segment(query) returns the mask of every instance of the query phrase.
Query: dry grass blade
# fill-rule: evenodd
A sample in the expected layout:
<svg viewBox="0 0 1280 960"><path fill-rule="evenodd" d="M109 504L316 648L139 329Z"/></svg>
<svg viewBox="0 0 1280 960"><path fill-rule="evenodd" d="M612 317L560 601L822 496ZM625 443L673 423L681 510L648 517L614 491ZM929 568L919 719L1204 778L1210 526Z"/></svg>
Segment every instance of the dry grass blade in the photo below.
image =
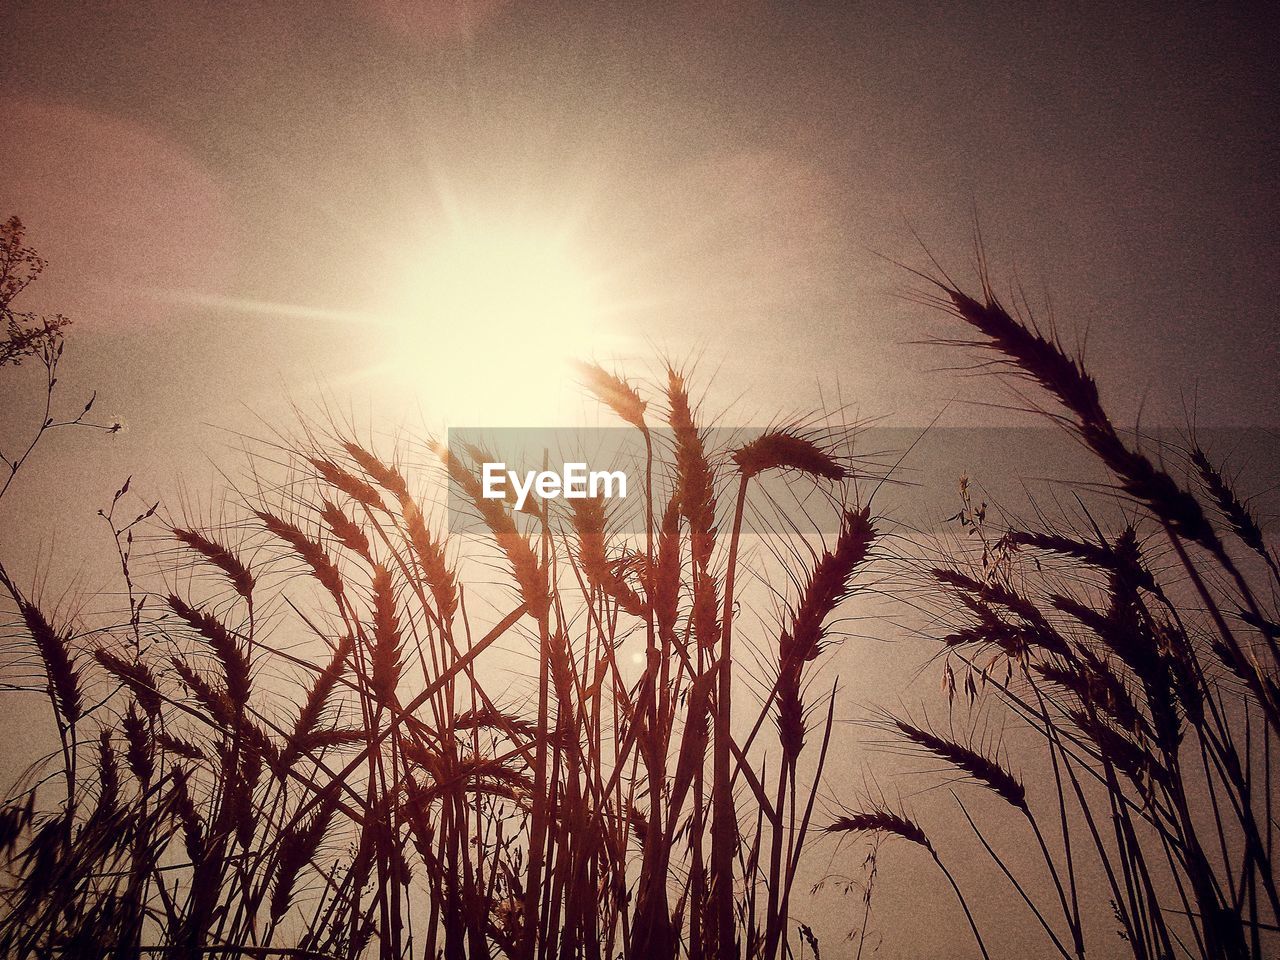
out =
<svg viewBox="0 0 1280 960"><path fill-rule="evenodd" d="M79 673L72 658L67 640L55 631L39 608L29 601L19 598L18 602L25 626L36 646L42 660L51 695L64 721L73 726L81 716L83 708Z"/></svg>
<svg viewBox="0 0 1280 960"><path fill-rule="evenodd" d="M188 859L193 864L200 864L204 862L206 854L204 827L191 796L187 775L180 767L175 767L172 772L173 787L169 795L169 802L182 830L184 844Z"/></svg>
<svg viewBox="0 0 1280 960"><path fill-rule="evenodd" d="M205 759L205 755L198 746L173 734L161 730L154 733L155 742L165 750L187 760L200 761Z"/></svg>
<svg viewBox="0 0 1280 960"><path fill-rule="evenodd" d="M22 834L31 824L35 810L35 791L30 791L24 804L13 803L0 808L0 860L7 860L12 854Z"/></svg>
<svg viewBox="0 0 1280 960"><path fill-rule="evenodd" d="M189 665L179 658L175 657L170 660L175 672L182 683L191 693L212 719L220 726L226 729L234 728L236 716L225 693L216 689Z"/></svg>
<svg viewBox="0 0 1280 960"><path fill-rule="evenodd" d="M409 495L406 480L395 467L388 465L366 449L351 441L345 441L342 446L349 456L377 483L400 500Z"/></svg>
<svg viewBox="0 0 1280 960"><path fill-rule="evenodd" d="M120 794L119 770L116 756L112 743L111 731L105 728L99 732L98 743L98 764L97 777L99 793L96 807L92 817L99 820L115 812Z"/></svg>
<svg viewBox="0 0 1280 960"><path fill-rule="evenodd" d="M667 393L669 408L668 420L675 436L677 476L677 489L681 513L689 524L692 555L696 564L703 570L707 568L715 543L715 476L707 458L703 438L695 423L684 376L669 366Z"/></svg>
<svg viewBox="0 0 1280 960"><path fill-rule="evenodd" d="M981 627L963 629L946 638L947 644L958 645L974 642L995 643L1012 656L1022 656L1029 648L1036 647L1061 656L1069 655L1070 649L1066 639L1052 626L1034 603L998 581L980 581L954 569L934 568L929 572L936 581L959 592L965 606L978 617ZM1017 624L1004 620L992 610L993 605L1005 608L1016 615L1023 623Z"/></svg>
<svg viewBox="0 0 1280 960"><path fill-rule="evenodd" d="M255 582L252 573L236 556L232 551L195 530L174 527L171 531L174 537L207 560L211 564L223 572L241 597L247 600L251 600Z"/></svg>
<svg viewBox="0 0 1280 960"><path fill-rule="evenodd" d="M988 285L984 283L984 300L979 301L943 283L951 312L988 338L984 345L998 353L1015 371L1042 386L1070 412L1073 428L1093 453L1117 476L1124 491L1153 511L1181 535L1217 553L1221 547L1196 498L1181 488L1168 474L1156 468L1146 456L1130 449L1121 439L1101 404L1097 383L1079 361L1069 356L1056 339L1013 317L996 298Z"/></svg>
<svg viewBox="0 0 1280 960"><path fill-rule="evenodd" d="M383 507L382 497L372 485L348 472L330 460L312 456L308 461L326 482L352 499L372 509L379 509Z"/></svg>
<svg viewBox="0 0 1280 960"><path fill-rule="evenodd" d="M138 703L150 717L154 717L159 714L162 703L157 680L153 672L141 661L126 661L104 649L99 647L94 653L94 657L101 666L122 683L133 693Z"/></svg>
<svg viewBox="0 0 1280 960"><path fill-rule="evenodd" d="M974 780L986 786L1011 805L1022 810L1026 811L1026 798L1024 786L994 759L953 741L945 739L901 720L894 720L894 724L905 737L967 774Z"/></svg>
<svg viewBox="0 0 1280 960"><path fill-rule="evenodd" d="M933 848L927 836L917 823L904 815L897 814L885 808L880 807L867 811L855 812L839 817L824 829L829 833L877 833L896 836L922 847L932 852Z"/></svg>
<svg viewBox="0 0 1280 960"><path fill-rule="evenodd" d="M451 621L458 607L458 593L457 578L446 557L445 544L429 532L424 515L414 500L406 492L400 499L401 510L413 555L430 590L435 601L439 618L444 623Z"/></svg>
<svg viewBox="0 0 1280 960"><path fill-rule="evenodd" d="M621 607L631 615L639 617L644 615L644 603L618 571L617 565L609 560L606 553L606 518L603 498L599 497L586 497L572 501L571 523L577 536L578 558L584 575L590 585L617 601Z"/></svg>
<svg viewBox="0 0 1280 960"><path fill-rule="evenodd" d="M805 665L818 657L826 642L826 620L851 593L853 574L867 559L876 531L870 520L869 509L846 511L834 549L825 550L811 570L799 600L792 614L790 629L781 632L779 648L779 675L777 684L779 737L784 757L793 762L804 747L805 726L804 707L801 696L802 673Z"/></svg>
<svg viewBox="0 0 1280 960"><path fill-rule="evenodd" d="M132 773L143 784L149 784L154 771L152 747L145 723L131 704L123 719L122 725L127 747L126 752L126 761Z"/></svg>
<svg viewBox="0 0 1280 960"><path fill-rule="evenodd" d="M287 769L303 753L316 746L315 735L330 697L344 670L353 645L351 637L344 637L329 663L317 674L302 703L291 734L280 756L280 764Z"/></svg>
<svg viewBox="0 0 1280 960"><path fill-rule="evenodd" d="M769 470L793 470L815 477L836 481L844 479L848 472L831 455L815 442L791 428L778 428L763 433L732 452L732 458L742 476L750 478Z"/></svg>
<svg viewBox="0 0 1280 960"><path fill-rule="evenodd" d="M1237 495L1234 487L1213 464L1201 448L1197 446L1191 451L1191 460L1199 475L1204 488L1224 518L1243 544L1263 559L1272 570L1280 575L1276 561L1267 547L1263 530L1258 519L1248 505Z"/></svg>
<svg viewBox="0 0 1280 960"><path fill-rule="evenodd" d="M479 482L466 466L445 447L439 447L438 452L448 471L450 477L477 510L498 547L507 558L523 599L534 616L540 618L545 616L550 605L550 594L546 571L542 569L526 536L519 531L502 501L484 497Z"/></svg>
<svg viewBox="0 0 1280 960"><path fill-rule="evenodd" d="M383 703L394 704L396 688L400 677L402 640L396 610L396 604L390 572L381 565L375 565L372 585L374 602L374 645L372 653L372 684L374 692Z"/></svg>
<svg viewBox="0 0 1280 960"><path fill-rule="evenodd" d="M344 583L339 571L322 546L309 538L299 528L285 520L265 511L255 511L255 514L270 532L290 545L296 555L306 562L315 577L341 605L344 590Z"/></svg>
<svg viewBox="0 0 1280 960"><path fill-rule="evenodd" d="M813 568L793 615L791 637L795 647L787 654L801 661L811 661L819 655L825 639L825 621L841 602L850 596L853 574L868 558L869 550L877 535L877 531L871 522L869 508L845 513L834 550L825 551Z"/></svg>
<svg viewBox="0 0 1280 960"><path fill-rule="evenodd" d="M298 874L315 856L329 826L335 807L329 802L323 805L310 820L285 832L279 841L279 854L269 907L271 920L277 924L288 911L291 904Z"/></svg>
<svg viewBox="0 0 1280 960"><path fill-rule="evenodd" d="M251 671L249 662L234 637L217 618L205 611L191 607L174 594L167 598L168 606L210 644L223 668L227 695L236 710L242 709L249 699L251 686Z"/></svg>
<svg viewBox="0 0 1280 960"><path fill-rule="evenodd" d="M321 505L320 515L339 542L346 548L366 560L370 560L370 544L367 536L358 524L347 516L342 509L325 497Z"/></svg>
<svg viewBox="0 0 1280 960"><path fill-rule="evenodd" d="M584 379L588 390L609 407L621 419L647 435L648 427L644 417L647 404L632 385L622 378L605 370L599 364L581 362L577 366Z"/></svg>

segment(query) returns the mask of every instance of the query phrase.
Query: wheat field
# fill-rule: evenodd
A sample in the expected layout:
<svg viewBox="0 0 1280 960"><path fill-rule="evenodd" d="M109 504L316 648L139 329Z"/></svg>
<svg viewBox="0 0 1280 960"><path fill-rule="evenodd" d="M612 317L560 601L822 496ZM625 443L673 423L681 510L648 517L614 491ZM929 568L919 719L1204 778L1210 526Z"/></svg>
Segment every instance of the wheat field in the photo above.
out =
<svg viewBox="0 0 1280 960"><path fill-rule="evenodd" d="M162 503L138 505L126 482L103 513L117 551L122 614L111 622L52 603L0 561L8 696L40 696L59 747L6 789L0 816L0 950L6 956L677 958L871 956L876 873L911 866L934 871L967 923L952 955L990 957L990 918L1016 915L1030 925L1024 956L1268 957L1280 946L1272 740L1280 730L1280 567L1250 503L1192 436L1154 456L1110 419L1095 380L1052 332L1002 305L984 272L970 292L943 276L921 276L922 299L948 318L947 350L971 354L1105 469L1109 484L1022 524L963 493L952 541L913 540L877 509L892 473L858 458L858 429L834 414L778 423L734 444L704 421L692 370L664 361L658 375L634 380L592 362L580 366L582 387L645 448L643 488L626 518L602 498L521 510L482 495L478 468L487 455L426 438L381 443L336 420L306 420L254 445L214 521L199 523ZM829 662L851 604L868 595L924 613L928 683L943 693L948 720L917 718L890 702L849 717ZM68 418L58 372L68 321L20 312L20 297L43 267L15 218L5 227L0 292L6 330L0 376L37 373L45 411L25 454L8 451L2 499L41 440L54 431L118 429L85 410ZM856 790L858 771L833 767L837 741L872 736L898 754L927 758L950 817L974 835L965 853L946 847L897 792ZM825 941L804 918L814 868L836 851L869 874L846 904L853 934ZM462 534L446 523L439 491L454 489L474 526ZM770 508L779 488L805 505L802 522ZM998 871L998 884L974 882L977 859Z"/></svg>

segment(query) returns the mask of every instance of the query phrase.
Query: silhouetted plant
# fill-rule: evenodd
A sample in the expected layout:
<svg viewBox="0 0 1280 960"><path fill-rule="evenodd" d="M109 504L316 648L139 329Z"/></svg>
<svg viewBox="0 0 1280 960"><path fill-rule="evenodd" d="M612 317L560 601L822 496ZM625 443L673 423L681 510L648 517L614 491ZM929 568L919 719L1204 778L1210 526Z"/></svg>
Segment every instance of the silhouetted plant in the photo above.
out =
<svg viewBox="0 0 1280 960"><path fill-rule="evenodd" d="M997 795L1028 822L1057 896L1051 907L1035 902L1024 859L996 850L995 833L960 808L982 845L1041 924L1057 954L1078 958L1115 935L1088 920L1080 904L1079 878L1087 868L1103 875L1124 942L1136 957L1266 957L1274 948L1280 905L1275 881L1272 746L1278 727L1276 616L1266 608L1280 582L1259 523L1204 452L1194 444L1185 454L1202 490L1184 485L1115 428L1082 359L1068 355L1055 336L1005 309L984 276L975 296L945 280L935 302L979 334L977 341L951 341L996 356L998 364L1047 393L1056 405L1040 410L1083 444L1115 478L1112 490L1134 518L1112 531L1088 517L1085 530L1042 513L1036 529L1010 521L998 526L968 496L958 518L977 546L957 549L947 563L918 567L935 585L943 631L944 683L954 698L958 676L975 717L1002 710L1045 742L1052 789L1031 794L991 756L902 720L887 721L906 740ZM1231 549L1232 536L1260 562L1247 569ZM1203 495L1225 522L1219 530L1199 497Z"/></svg>
<svg viewBox="0 0 1280 960"><path fill-rule="evenodd" d="M307 441L260 448L252 467L259 478L283 465L288 475L245 498L234 519L213 528L162 520L154 505L127 524L114 519L130 488L124 484L107 511L131 602L127 626L93 630L92 647L72 652L66 637L17 592L24 637L39 652L55 718L64 734L65 800L53 811L37 786L4 810L4 848L14 850L0 948L7 955L168 953L321 956L714 957L739 948L773 958L785 952L790 894L806 841L833 721L831 695L809 692L807 678L830 641L828 621L870 559L878 535L869 511L856 505L845 431L780 426L737 448L710 448L681 372L670 368L655 395L595 365L585 366L586 387L642 437L648 452L638 535L619 533L620 518L599 499L522 517L481 493L475 462L430 443L383 457L349 431L306 429ZM841 530L808 571L792 570L800 594L776 634L751 636L754 647L774 650L777 675L764 699L731 705L737 677L729 647L742 572L771 559L739 556L743 533L768 533L747 520L750 482L764 471L785 471L791 484L820 488ZM163 569L200 588L149 592L129 564L139 524L173 545L156 552ZM426 503L447 482L462 493L482 526L481 538L452 535ZM515 647L533 660L530 687L514 691L503 667ZM719 516L724 484L735 489L732 514ZM814 728L822 748L805 763L800 757ZM650 422L666 421L672 439L656 443ZM778 747L756 735L774 716ZM437 469L405 466L422 452Z"/></svg>

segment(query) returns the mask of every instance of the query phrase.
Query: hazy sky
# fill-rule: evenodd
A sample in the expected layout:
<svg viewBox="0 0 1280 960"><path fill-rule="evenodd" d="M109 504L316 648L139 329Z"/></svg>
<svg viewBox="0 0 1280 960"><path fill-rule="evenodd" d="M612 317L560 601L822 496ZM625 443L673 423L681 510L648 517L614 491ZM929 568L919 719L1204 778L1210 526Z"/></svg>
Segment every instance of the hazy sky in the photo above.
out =
<svg viewBox="0 0 1280 960"><path fill-rule="evenodd" d="M719 404L738 400L743 423L841 397L867 415L919 426L953 400L990 397L984 386L936 371L958 359L914 342L958 332L941 317L903 299L920 285L883 257L928 264L912 232L959 278L972 277L974 217L982 226L997 280L1020 279L1034 301L1048 294L1067 339L1088 334L1088 357L1119 420L1180 424L1193 405L1199 424L1280 427L1274 328L1280 207L1278 25L1274 4L618 3L99 3L7 2L0 10L0 215L19 214L52 266L28 304L77 319L63 373L68 408L97 388L100 410L127 423L119 438L58 437L0 514L7 557L77 557L93 570L92 513L130 473L145 496L208 509L207 474L229 462L230 429L261 433L294 402L325 398L379 424L484 411L509 424L573 411L543 360L570 352L637 362L701 352ZM551 250L591 283L591 318L547 333L432 315L432 265L444 236L514 235L525 248ZM28 379L0 376L0 436L30 422ZM948 422L988 422L996 412L956 404ZM500 260L493 273L522 300L521 271ZM855 682L878 683L887 670L862 669Z"/></svg>
<svg viewBox="0 0 1280 960"><path fill-rule="evenodd" d="M112 442L62 437L36 465L5 534L47 549L48 524L77 539L62 502L102 503L128 473L148 495L171 500L180 480L199 495L214 464L226 466L227 429L258 433L321 394L372 423L480 419L526 426L584 409L556 359L572 353L643 361L701 351L718 408L735 401L739 423L840 399L898 423L926 424L952 399L991 396L983 383L936 372L959 358L913 342L957 331L945 319L902 298L920 285L882 256L926 265L912 231L959 277L971 275L975 213L999 279L1020 279L1034 299L1047 294L1069 339L1088 333L1089 358L1119 419L1180 424L1192 403L1201 424L1280 425L1273 329L1278 226L1276 19L1257 8L1192 5L1011 5L515 3L84 4L7 3L0 32L0 213L18 212L52 266L27 303L78 319L62 374L67 405L98 389L100 410L128 425ZM482 237L504 232L557 252L593 284L590 320L550 330L439 317L430 311L440 237L461 231ZM5 441L30 420L21 376L2 378ZM523 304L522 271L498 264L505 295ZM996 412L953 404L947 422L990 422ZM482 275L452 293L467 302L491 279Z"/></svg>
<svg viewBox="0 0 1280 960"><path fill-rule="evenodd" d="M1018 4L440 3L317 4L91 4L43 2L6 4L0 64L0 208L20 213L53 265L42 298L80 319L85 373L136 427L160 407L168 424L224 418L229 408L378 364L394 349L385 330L276 310L250 312L225 300L374 314L393 301L446 215L565 231L608 292L611 339L596 352L640 355L702 346L729 389L752 389L761 410L816 397L814 383L840 384L870 412L926 420L958 388L954 380L923 375L949 358L905 343L947 325L895 297L913 284L875 254L923 261L910 230L963 276L975 209L1001 275L1051 295L1066 330L1089 330L1090 355L1120 413L1181 419L1181 395L1198 385L1201 420L1248 424L1280 422L1273 323L1278 210L1276 22L1257 8L1169 4Z"/></svg>

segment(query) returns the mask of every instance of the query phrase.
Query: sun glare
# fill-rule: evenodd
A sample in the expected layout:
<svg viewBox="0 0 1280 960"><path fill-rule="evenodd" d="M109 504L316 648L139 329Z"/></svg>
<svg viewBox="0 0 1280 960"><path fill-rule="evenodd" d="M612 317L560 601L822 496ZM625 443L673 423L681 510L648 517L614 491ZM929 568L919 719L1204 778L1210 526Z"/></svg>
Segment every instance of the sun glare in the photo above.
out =
<svg viewBox="0 0 1280 960"><path fill-rule="evenodd" d="M562 411L568 360L591 356L601 343L603 317L598 284L584 267L583 258L557 237L498 230L456 232L426 251L408 280L394 326L395 365L435 414L456 425L539 425Z"/></svg>

